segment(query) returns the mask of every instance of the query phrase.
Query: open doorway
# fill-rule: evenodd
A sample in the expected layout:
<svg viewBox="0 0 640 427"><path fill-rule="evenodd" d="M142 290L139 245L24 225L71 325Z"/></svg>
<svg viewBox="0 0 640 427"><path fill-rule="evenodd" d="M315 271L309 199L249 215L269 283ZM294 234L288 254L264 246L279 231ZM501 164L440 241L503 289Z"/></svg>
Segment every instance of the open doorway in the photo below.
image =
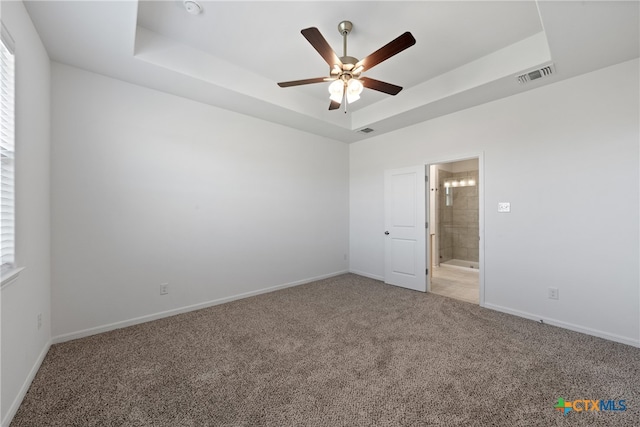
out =
<svg viewBox="0 0 640 427"><path fill-rule="evenodd" d="M478 158L429 165L430 180L429 187L429 233L427 242L430 256L427 262L430 267L430 292L476 304L480 304L480 280L479 273L480 261L479 238L480 234L479 219L479 190L480 182Z"/></svg>

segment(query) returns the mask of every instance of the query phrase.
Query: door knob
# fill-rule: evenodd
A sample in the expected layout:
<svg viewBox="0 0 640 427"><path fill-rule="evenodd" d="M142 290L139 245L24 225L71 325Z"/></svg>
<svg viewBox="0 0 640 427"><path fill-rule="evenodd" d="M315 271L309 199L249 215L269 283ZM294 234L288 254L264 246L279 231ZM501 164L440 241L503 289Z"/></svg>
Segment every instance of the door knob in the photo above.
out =
<svg viewBox="0 0 640 427"><path fill-rule="evenodd" d="M385 231L384 233L385 235L389 235L390 234L389 231Z"/></svg>

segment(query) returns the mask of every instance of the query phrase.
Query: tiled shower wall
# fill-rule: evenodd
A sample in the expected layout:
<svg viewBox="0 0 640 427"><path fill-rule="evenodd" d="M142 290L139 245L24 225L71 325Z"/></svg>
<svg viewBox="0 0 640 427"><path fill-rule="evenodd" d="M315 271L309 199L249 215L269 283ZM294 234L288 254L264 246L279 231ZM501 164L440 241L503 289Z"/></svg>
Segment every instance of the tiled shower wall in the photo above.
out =
<svg viewBox="0 0 640 427"><path fill-rule="evenodd" d="M452 206L446 206L446 193L443 181L448 178L472 178L478 183L478 170L453 173L440 169L438 173L439 182L438 197L439 223L438 227L439 237L439 261L443 262L453 259L479 262L479 251L478 186L451 187L452 197Z"/></svg>

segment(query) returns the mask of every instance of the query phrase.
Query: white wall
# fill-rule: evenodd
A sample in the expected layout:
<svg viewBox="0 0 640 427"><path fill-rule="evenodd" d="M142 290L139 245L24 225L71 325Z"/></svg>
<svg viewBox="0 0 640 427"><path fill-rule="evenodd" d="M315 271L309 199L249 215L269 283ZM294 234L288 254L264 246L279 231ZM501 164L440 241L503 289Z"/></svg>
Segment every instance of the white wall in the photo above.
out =
<svg viewBox="0 0 640 427"><path fill-rule="evenodd" d="M50 336L50 202L49 192L50 122L50 63L46 52L22 3L18 2L2 2L2 20L15 42L16 78L16 207L17 222L16 237L17 265L25 268L16 280L1 290L1 409L2 426L7 425L17 408L49 346ZM42 314L43 323L41 329L37 328L37 314Z"/></svg>
<svg viewBox="0 0 640 427"><path fill-rule="evenodd" d="M64 65L52 63L52 220L53 280L52 291L53 335L56 342L153 317L161 313L347 271L348 235L348 145L109 78ZM159 296L160 283L169 283L169 295Z"/></svg>
<svg viewBox="0 0 640 427"><path fill-rule="evenodd" d="M383 170L484 152L485 224L485 295L486 306L639 346L639 93L638 59L429 121L350 146L350 270L381 278L384 271L383 232ZM498 201L511 201L511 214L497 214ZM560 300L547 299L548 287L559 287Z"/></svg>

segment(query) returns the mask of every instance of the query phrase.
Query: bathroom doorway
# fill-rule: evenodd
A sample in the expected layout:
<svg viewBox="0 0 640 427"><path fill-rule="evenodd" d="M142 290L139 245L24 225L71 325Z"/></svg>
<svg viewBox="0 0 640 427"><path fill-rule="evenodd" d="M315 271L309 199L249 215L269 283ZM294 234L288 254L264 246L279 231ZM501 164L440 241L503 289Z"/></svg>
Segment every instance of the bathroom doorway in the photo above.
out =
<svg viewBox="0 0 640 427"><path fill-rule="evenodd" d="M429 171L430 180L428 188L429 206L429 233L427 242L430 246L430 258L428 262L430 274L430 292L476 304L480 304L480 200L479 196L480 178L478 157L464 160L430 164Z"/></svg>

